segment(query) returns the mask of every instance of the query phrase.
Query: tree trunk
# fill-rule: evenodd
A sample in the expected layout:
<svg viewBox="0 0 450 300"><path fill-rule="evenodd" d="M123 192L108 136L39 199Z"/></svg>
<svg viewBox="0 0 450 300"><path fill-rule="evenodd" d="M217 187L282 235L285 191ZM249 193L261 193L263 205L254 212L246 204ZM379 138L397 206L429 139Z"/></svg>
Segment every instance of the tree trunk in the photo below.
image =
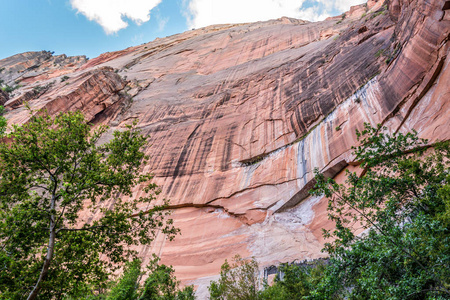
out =
<svg viewBox="0 0 450 300"><path fill-rule="evenodd" d="M49 241L47 249L47 254L45 258L43 266L38 280L28 297L27 300L35 300L38 294L41 282L44 280L48 273L52 258L53 258L55 241L56 238L55 217L54 215L51 215L50 220L50 232ZM54 209L54 204L55 202L53 198L52 203L52 209Z"/></svg>

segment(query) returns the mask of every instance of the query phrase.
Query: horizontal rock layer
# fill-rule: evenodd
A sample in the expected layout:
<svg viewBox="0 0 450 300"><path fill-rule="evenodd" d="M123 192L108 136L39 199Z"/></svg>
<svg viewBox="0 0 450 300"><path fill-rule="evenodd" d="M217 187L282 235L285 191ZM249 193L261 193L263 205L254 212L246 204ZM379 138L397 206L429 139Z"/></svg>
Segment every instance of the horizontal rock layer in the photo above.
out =
<svg viewBox="0 0 450 300"><path fill-rule="evenodd" d="M151 245L138 249L145 260L154 252L162 257L162 261L175 267L179 279L199 285L200 295L210 277L217 275L224 260L238 254L256 257L262 266L299 259L322 257L321 228L332 228L326 217L326 199L308 197L308 191L313 185L313 169L318 168L343 181L342 169L355 169L351 149L357 143L355 132L365 122L386 124L392 132L416 130L431 142L450 139L449 98L449 41L450 16L441 1L372 1L353 8L344 15L315 23L287 18L250 24L216 25L183 33L117 52L103 54L95 59L55 57L45 52L20 54L0 61L0 79L23 85L4 103L8 111L6 116L11 123L26 122L30 115L24 108L25 101L34 109L45 109L50 112L82 110L93 124L109 124L110 133L136 120L145 134L151 136L151 145L144 150L152 157L146 168L155 174L155 182L162 187L161 198L170 199L175 223L183 232L171 243L161 236Z"/></svg>

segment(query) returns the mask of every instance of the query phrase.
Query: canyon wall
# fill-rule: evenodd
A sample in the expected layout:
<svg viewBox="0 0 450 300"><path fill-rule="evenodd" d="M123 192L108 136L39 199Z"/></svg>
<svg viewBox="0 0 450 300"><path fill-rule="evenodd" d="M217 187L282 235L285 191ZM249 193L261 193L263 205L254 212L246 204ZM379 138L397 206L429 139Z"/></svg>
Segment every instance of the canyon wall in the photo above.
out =
<svg viewBox="0 0 450 300"><path fill-rule="evenodd" d="M138 249L145 261L154 253L160 255L163 263L174 265L178 279L197 285L200 293L204 293L206 284L217 275L224 260L238 254L245 257L254 256L262 267L289 261L323 257L321 229L334 226L327 219L327 199L307 196L313 184L313 169L317 168L342 181L344 169L357 169L350 148L357 144L355 130L363 128L363 123L383 124L393 132L414 130L431 142L450 139L450 65L449 53L450 19L449 1L431 0L370 0L367 4L356 6L344 15L314 23L288 18L248 24L216 25L171 36L88 60L84 57L53 56L45 51L20 54L0 61L0 80L11 86L20 86L8 96L0 93L0 100L6 108L8 123L26 123L30 115L25 104L34 109L46 109L51 113L80 109L93 124L106 124L111 127L104 139L110 138L113 132L138 119L138 127L152 139L145 152L152 157L145 170L155 173L155 181L162 189L161 198L170 199L175 225L181 229L181 234L171 243L161 234L154 243ZM138 188L134 193L138 198L141 192Z"/></svg>

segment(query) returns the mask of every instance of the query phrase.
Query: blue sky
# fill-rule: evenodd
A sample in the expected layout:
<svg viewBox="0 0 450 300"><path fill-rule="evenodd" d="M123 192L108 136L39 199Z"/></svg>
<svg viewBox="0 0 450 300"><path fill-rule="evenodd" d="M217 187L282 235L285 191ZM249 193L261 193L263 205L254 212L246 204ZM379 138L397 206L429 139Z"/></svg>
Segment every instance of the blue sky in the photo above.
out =
<svg viewBox="0 0 450 300"><path fill-rule="evenodd" d="M84 55L93 58L104 52L119 50L150 41L158 37L164 37L191 29L219 23L228 23L261 21L286 16L315 21L323 19L328 16L336 15L348 10L350 6L364 2L364 0L0 0L0 59L19 53L29 51L52 50L57 54Z"/></svg>

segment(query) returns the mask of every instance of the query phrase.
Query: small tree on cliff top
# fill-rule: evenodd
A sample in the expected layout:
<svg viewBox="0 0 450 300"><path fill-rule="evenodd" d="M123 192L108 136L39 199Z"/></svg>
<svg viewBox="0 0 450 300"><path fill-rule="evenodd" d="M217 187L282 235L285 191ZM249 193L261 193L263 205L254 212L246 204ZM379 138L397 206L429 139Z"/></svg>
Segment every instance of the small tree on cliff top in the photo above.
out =
<svg viewBox="0 0 450 300"><path fill-rule="evenodd" d="M60 114L53 118L47 115L33 116L27 124L20 126L14 125L7 136L11 142L0 144L0 299L37 299L56 299L83 294L93 286L100 287L106 282L109 272L136 254L128 246L151 243L159 229L172 240L177 231L172 225L172 221L165 218L168 212L164 210L165 206L150 206L158 187L149 182L152 175L138 172L147 158L141 150L147 141L134 126L129 126L124 132L115 131L113 140L103 145L97 145L100 137L105 132L106 126L93 131L80 112ZM138 185L147 193L145 197L133 198L132 189ZM85 218L92 214L95 218Z"/></svg>

